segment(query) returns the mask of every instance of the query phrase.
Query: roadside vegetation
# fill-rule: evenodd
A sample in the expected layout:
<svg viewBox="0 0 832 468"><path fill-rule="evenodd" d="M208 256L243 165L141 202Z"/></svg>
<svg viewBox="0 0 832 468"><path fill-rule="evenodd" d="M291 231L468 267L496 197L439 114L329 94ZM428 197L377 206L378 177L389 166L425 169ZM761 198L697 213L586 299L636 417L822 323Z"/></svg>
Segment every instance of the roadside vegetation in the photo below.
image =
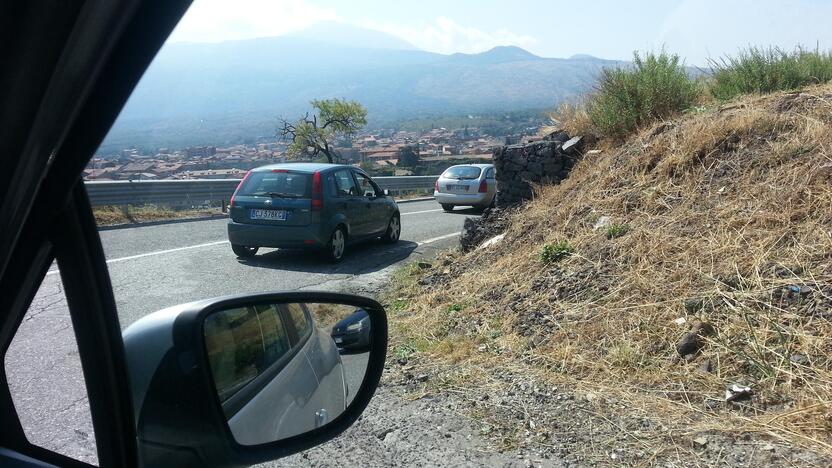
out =
<svg viewBox="0 0 832 468"><path fill-rule="evenodd" d="M471 399L489 427L504 427L499 439L506 444L520 444L539 434L543 445L578 439L567 452L596 450L583 461L609 463L610 452L632 464L684 463L686 453L705 465L724 463L715 450L705 449L717 434L752 437L773 463L828 464L832 457L832 121L832 85L815 85L795 91L738 97L727 103L716 101L695 112L676 112L640 120L626 142L586 155L562 184L540 188L534 200L511 213L504 239L490 247L446 254L431 265L415 265L402 270L389 297L393 346L414 372L434 372L422 391L446 391ZM533 376L542 388L568 388L585 397L576 416L564 413L543 424L538 407L522 407L509 416L493 417L509 404L492 398L479 402L477 395L497 392L509 375ZM611 434L624 434L594 447L579 434L607 426ZM738 402L726 401L726 389L734 385L751 388ZM565 406L544 394L540 409ZM798 448L826 458L804 458L789 451ZM634 81L618 77L609 81L627 90ZM596 225L601 215L610 219L606 226ZM676 61L656 60L672 69Z"/></svg>
<svg viewBox="0 0 832 468"><path fill-rule="evenodd" d="M761 48L751 47L738 53L738 55L711 62L711 67L714 71L709 88L710 93L717 99L726 100L745 94L759 94L785 90L790 90L809 85L826 83L832 80L832 53L819 50L821 49L809 50L799 48L791 52L784 51L778 48Z"/></svg>
<svg viewBox="0 0 832 468"><path fill-rule="evenodd" d="M602 71L596 90L589 98L586 105L588 117L600 134L613 139L621 139L650 123L671 117L694 105L701 95L699 84L689 76L679 56L662 51L658 53L634 54L632 68L609 68Z"/></svg>
<svg viewBox="0 0 832 468"><path fill-rule="evenodd" d="M175 210L169 207L151 205L131 206L126 207L118 206L99 206L93 208L93 212L97 226L108 226L126 224L130 224L159 221L166 221L182 219L199 218L210 216L221 216L221 207L216 207L193 209L179 209Z"/></svg>
<svg viewBox="0 0 832 468"><path fill-rule="evenodd" d="M739 96L793 90L806 86L826 83L832 80L832 52L799 48L791 52L776 48L749 47L733 55L710 61L708 70L702 70L702 76L692 77L680 56L665 51L634 54L633 66L628 68L610 68L603 71L594 91L577 104L569 103L562 105L550 116L555 124L573 134L589 135L605 140L611 145L619 144L634 134L659 122L678 116L686 112L698 112Z"/></svg>

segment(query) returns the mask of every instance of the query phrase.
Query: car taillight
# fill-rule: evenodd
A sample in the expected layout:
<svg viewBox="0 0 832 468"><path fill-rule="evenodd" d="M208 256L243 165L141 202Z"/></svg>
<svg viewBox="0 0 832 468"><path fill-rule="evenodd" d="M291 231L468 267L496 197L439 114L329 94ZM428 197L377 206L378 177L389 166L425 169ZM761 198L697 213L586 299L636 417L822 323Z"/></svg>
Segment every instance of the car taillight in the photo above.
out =
<svg viewBox="0 0 832 468"><path fill-rule="evenodd" d="M234 207L234 200L241 187L243 186L250 175L252 171L250 169L245 175L244 177L238 185L234 193L231 197L230 202L230 207Z"/></svg>
<svg viewBox="0 0 832 468"><path fill-rule="evenodd" d="M438 192L439 192L439 186L438 179L435 183L435 191Z"/></svg>
<svg viewBox="0 0 832 468"><path fill-rule="evenodd" d="M321 172L314 172L312 179L312 192L311 207L311 211L321 211L323 207L323 194L321 178Z"/></svg>
<svg viewBox="0 0 832 468"><path fill-rule="evenodd" d="M479 186L479 193L487 193L488 189L486 180L482 180Z"/></svg>

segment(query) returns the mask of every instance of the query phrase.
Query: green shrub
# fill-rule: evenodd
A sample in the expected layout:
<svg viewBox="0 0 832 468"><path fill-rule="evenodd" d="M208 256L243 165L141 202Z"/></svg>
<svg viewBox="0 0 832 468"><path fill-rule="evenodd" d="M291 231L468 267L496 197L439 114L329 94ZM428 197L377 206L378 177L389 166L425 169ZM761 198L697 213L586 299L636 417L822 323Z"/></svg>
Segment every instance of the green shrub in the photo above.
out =
<svg viewBox="0 0 832 468"><path fill-rule="evenodd" d="M632 67L606 68L602 71L596 90L588 97L587 110L590 120L602 136L614 139L622 139L639 129L656 121L666 119L696 104L701 94L701 88L697 82L688 76L687 72L678 55L663 52L657 53L646 53L643 58L636 51Z"/></svg>
<svg viewBox="0 0 832 468"><path fill-rule="evenodd" d="M625 235L629 230L629 226L625 224L613 224L608 227L606 231L606 235L607 239L613 239Z"/></svg>
<svg viewBox="0 0 832 468"><path fill-rule="evenodd" d="M556 243L544 245L540 254L540 260L544 263L552 263L557 262L571 255L575 250L568 241L563 240Z"/></svg>
<svg viewBox="0 0 832 468"><path fill-rule="evenodd" d="M729 99L742 94L761 93L795 89L807 85L832 81L832 53L818 50L808 51L799 47L794 52L787 52L777 48L764 48L750 47L734 57L726 57L710 63L713 72L709 92L718 99Z"/></svg>

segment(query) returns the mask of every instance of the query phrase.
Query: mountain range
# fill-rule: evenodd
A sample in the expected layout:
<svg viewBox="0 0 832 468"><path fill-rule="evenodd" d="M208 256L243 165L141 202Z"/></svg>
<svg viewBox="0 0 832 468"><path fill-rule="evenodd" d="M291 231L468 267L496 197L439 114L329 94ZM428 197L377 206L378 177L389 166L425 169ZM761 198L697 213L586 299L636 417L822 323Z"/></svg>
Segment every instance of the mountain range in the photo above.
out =
<svg viewBox="0 0 832 468"><path fill-rule="evenodd" d="M215 43L169 43L164 46L137 87L101 148L102 152L133 146L152 148L160 146L176 147L194 144L233 144L273 135L278 117L294 118L308 110L310 100L337 97L358 100L368 109L368 119L371 126L388 125L400 120L436 116L551 108L590 89L601 68L623 63L582 55L565 59L540 57L518 47L502 46L477 54L441 54L423 51L392 35L337 23L322 23L292 35Z"/></svg>

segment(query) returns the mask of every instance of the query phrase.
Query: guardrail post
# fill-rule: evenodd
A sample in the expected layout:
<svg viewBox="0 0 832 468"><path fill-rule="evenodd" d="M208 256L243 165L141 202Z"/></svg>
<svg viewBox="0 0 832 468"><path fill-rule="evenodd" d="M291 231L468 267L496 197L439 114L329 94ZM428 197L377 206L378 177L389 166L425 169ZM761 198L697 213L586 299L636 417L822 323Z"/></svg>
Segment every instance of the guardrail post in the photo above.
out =
<svg viewBox="0 0 832 468"><path fill-rule="evenodd" d="M223 198L221 202L222 202L221 208L221 212L223 213L227 213L228 211L226 203L226 200Z"/></svg>

